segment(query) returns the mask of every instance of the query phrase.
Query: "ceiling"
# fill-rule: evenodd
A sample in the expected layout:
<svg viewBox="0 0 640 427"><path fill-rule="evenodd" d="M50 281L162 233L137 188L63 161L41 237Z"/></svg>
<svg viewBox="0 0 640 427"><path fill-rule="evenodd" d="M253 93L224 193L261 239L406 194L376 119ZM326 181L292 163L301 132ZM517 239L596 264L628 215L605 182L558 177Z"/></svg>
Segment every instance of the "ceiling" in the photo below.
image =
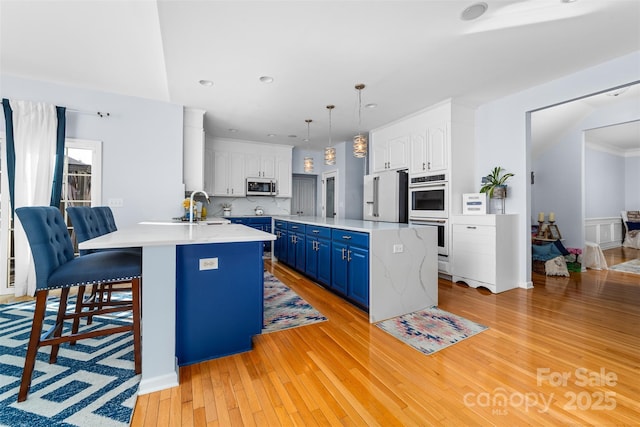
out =
<svg viewBox="0 0 640 427"><path fill-rule="evenodd" d="M640 49L640 1L634 0L485 0L489 10L475 21L460 20L461 12L475 1L449 0L401 1L266 1L193 1L165 0L78 1L56 0L42 1L0 0L0 65L2 73L109 92L165 101L206 110L205 130L208 137L214 136L318 148L329 145L328 104L334 104L330 134L333 142L350 140L358 130L370 130L451 97L474 106L577 71ZM362 108L359 124L357 83L367 85L361 93L362 104L377 104L376 108ZM271 84L260 83L260 76L274 77ZM198 83L202 79L214 82L208 88ZM308 143L306 119L312 119Z"/></svg>

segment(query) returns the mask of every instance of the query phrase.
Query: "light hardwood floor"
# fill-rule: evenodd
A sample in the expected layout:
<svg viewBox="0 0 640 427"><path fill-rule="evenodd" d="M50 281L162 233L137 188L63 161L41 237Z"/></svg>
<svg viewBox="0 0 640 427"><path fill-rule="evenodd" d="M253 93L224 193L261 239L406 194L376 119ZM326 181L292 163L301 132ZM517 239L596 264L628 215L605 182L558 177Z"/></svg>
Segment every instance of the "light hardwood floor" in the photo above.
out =
<svg viewBox="0 0 640 427"><path fill-rule="evenodd" d="M570 278L553 278L535 274L533 290L517 289L496 295L443 280L439 282L439 307L488 326L488 330L427 357L368 323L366 314L284 266L267 261L267 269L329 318L327 322L255 337L253 351L182 368L180 387L138 397L132 426L181 425L213 426L342 425L639 425L640 416L640 276L612 271L573 272ZM617 249L605 251L609 265L640 257L639 250Z"/></svg>
<svg viewBox="0 0 640 427"><path fill-rule="evenodd" d="M131 426L175 426L382 425L640 425L640 275L607 271L572 273L570 278L552 278L535 274L533 290L517 289L496 295L443 280L439 282L439 307L488 326L488 330L427 357L369 324L366 314L290 269L267 261L266 268L330 319L326 322L255 337L253 351L181 368L181 386L138 397ZM605 251L609 265L640 257L640 251L623 248Z"/></svg>

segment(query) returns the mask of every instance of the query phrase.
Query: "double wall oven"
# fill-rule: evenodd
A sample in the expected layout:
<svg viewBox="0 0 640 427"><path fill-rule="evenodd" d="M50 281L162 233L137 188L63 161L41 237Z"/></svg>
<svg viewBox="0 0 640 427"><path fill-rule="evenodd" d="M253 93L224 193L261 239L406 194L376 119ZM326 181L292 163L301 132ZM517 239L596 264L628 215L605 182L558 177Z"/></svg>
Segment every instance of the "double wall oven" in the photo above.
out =
<svg viewBox="0 0 640 427"><path fill-rule="evenodd" d="M446 174L433 174L429 175L415 175L410 178L409 189L409 223L417 225L437 227L438 247L438 255L444 257L448 257L449 253L449 229L448 211L449 201L448 179Z"/></svg>

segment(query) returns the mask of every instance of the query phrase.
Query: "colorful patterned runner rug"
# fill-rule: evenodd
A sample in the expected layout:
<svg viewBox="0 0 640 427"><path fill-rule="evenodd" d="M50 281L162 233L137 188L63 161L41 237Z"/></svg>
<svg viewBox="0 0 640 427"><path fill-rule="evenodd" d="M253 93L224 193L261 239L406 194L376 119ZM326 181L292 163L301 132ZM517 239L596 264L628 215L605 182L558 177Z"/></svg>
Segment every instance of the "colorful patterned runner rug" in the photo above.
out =
<svg viewBox="0 0 640 427"><path fill-rule="evenodd" d="M431 354L472 336L487 329L487 327L435 307L429 308L379 322L376 326L405 343L426 354Z"/></svg>
<svg viewBox="0 0 640 427"><path fill-rule="evenodd" d="M264 327L261 333L266 333L303 326L328 320L324 316L293 291L276 278L270 272L264 272Z"/></svg>
<svg viewBox="0 0 640 427"><path fill-rule="evenodd" d="M609 267L610 270L612 270L630 273L636 274L640 274L640 259L636 259L622 263Z"/></svg>

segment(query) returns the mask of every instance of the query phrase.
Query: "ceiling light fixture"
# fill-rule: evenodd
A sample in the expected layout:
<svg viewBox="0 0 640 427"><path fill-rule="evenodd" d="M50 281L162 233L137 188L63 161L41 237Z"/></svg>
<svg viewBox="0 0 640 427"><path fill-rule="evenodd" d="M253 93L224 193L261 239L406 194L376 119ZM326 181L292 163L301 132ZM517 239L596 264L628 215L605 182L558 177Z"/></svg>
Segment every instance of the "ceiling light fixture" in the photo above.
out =
<svg viewBox="0 0 640 427"><path fill-rule="evenodd" d="M365 84L358 84L354 86L358 93L358 133L353 139L353 153L354 157L358 158L362 158L366 157L367 153L367 138L362 134L361 129L361 112L362 108L361 95L361 91L365 88Z"/></svg>
<svg viewBox="0 0 640 427"><path fill-rule="evenodd" d="M313 157L309 156L305 156L307 157L304 157L304 172L308 173L313 172L314 168L314 161ZM307 125L307 136L306 141L309 142L309 147L310 145L310 124L312 121L312 119L306 119L305 121Z"/></svg>
<svg viewBox="0 0 640 427"><path fill-rule="evenodd" d="M326 107L329 112L329 146L325 148L324 153L324 159L325 165L335 165L336 161L336 149L332 145L332 125L331 116L332 110L336 107L333 105L327 105Z"/></svg>
<svg viewBox="0 0 640 427"><path fill-rule="evenodd" d="M199 80L199 84L206 87L210 87L213 86L213 82L209 80L201 79L203 80Z"/></svg>
<svg viewBox="0 0 640 427"><path fill-rule="evenodd" d="M483 2L479 2L470 6L463 10L461 14L461 19L466 21L473 20L478 18L484 14L488 8L488 4Z"/></svg>
<svg viewBox="0 0 640 427"><path fill-rule="evenodd" d="M365 105L365 108L369 109L373 109L377 108L377 104L375 103L370 103Z"/></svg>
<svg viewBox="0 0 640 427"><path fill-rule="evenodd" d="M232 133L237 133L238 131L238 129L233 128L229 128L228 131Z"/></svg>
<svg viewBox="0 0 640 427"><path fill-rule="evenodd" d="M274 80L274 78L270 76L261 76L259 79L261 83L269 84L273 82Z"/></svg>

